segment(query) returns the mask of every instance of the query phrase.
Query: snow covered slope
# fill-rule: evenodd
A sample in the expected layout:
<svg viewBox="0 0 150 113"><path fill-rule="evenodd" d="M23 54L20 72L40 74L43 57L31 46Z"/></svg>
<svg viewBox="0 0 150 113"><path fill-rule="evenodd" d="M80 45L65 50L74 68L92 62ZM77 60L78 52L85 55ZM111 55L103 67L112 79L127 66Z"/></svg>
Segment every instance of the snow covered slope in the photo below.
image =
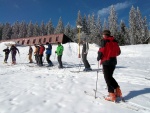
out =
<svg viewBox="0 0 150 113"><path fill-rule="evenodd" d="M18 47L20 51L20 57L17 53L17 65L11 66L11 56L8 60L9 64L3 64L4 54L2 51L6 47L4 43L0 43L0 82L0 113L150 113L150 45L139 45L125 46L121 47L122 52L118 59L118 63L115 70L114 75L120 86L125 100L129 101L128 104L122 105L117 104L99 99L94 99L94 93L93 89L95 89L96 85L97 74L98 74L98 91L97 96L101 96L100 92L107 95L107 91L106 84L104 80L102 70L101 72L102 67L100 65L100 71L97 73L98 64L97 59L97 52L99 47L94 44L90 45L89 53L87 58L93 70L92 72L86 72L74 73L71 71L78 71L84 69L83 64L78 57L78 45L75 43L64 44L64 54L62 58L63 64L66 68L62 69L58 69L57 56L56 58L55 53L56 45L53 45L53 49L51 59L55 66L50 68L44 67L38 67L33 64L29 64L28 57L28 47ZM84 91L89 92L93 96L89 96L84 93ZM44 55L44 64L47 64ZM134 109L130 109L134 107Z"/></svg>

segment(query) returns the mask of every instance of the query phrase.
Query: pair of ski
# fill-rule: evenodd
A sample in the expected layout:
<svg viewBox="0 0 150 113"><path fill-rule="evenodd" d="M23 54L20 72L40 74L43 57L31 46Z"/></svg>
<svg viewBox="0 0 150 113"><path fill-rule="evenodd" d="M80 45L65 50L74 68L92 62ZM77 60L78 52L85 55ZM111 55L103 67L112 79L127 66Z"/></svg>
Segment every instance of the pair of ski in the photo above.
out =
<svg viewBox="0 0 150 113"><path fill-rule="evenodd" d="M70 72L75 73L86 72L84 73L88 72L86 73L91 72L98 72L102 70L99 69L94 69L86 71L81 70L71 71Z"/></svg>
<svg viewBox="0 0 150 113"><path fill-rule="evenodd" d="M98 96L96 96L96 93L95 94L94 96L94 93L89 93L91 92L84 91L84 92L86 95L94 97L96 100L99 99L106 102L113 103L117 103L115 104L125 108L135 111L150 111L150 109L147 108L132 102L130 102L126 100L125 101L123 97L121 98L118 97L115 102L107 101L105 99L106 95L100 92L97 92L98 94ZM96 91L94 88L93 91L96 92Z"/></svg>

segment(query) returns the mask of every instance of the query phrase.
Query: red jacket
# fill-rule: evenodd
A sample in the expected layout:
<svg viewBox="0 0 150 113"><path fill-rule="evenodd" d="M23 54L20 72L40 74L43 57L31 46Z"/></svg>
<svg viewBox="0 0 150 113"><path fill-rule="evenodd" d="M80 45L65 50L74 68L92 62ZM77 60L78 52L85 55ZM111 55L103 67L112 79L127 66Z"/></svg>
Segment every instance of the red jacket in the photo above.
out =
<svg viewBox="0 0 150 113"><path fill-rule="evenodd" d="M45 51L45 47L43 45L41 46L40 47L39 55L43 55L44 51Z"/></svg>
<svg viewBox="0 0 150 113"><path fill-rule="evenodd" d="M116 65L117 63L116 55L117 57L121 52L121 51L117 42L114 38L115 37L110 36L112 37L103 38L101 42L101 48L99 48L98 54L97 61L101 60L100 64L107 65Z"/></svg>

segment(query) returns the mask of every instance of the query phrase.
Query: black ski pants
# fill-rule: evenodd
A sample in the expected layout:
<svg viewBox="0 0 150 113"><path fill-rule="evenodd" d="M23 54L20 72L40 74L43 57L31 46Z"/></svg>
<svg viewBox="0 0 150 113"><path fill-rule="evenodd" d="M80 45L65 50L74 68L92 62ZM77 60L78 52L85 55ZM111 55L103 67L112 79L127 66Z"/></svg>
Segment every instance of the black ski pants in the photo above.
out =
<svg viewBox="0 0 150 113"><path fill-rule="evenodd" d="M7 62L9 54L5 54L5 56L4 61Z"/></svg>
<svg viewBox="0 0 150 113"><path fill-rule="evenodd" d="M46 58L48 64L52 63L50 59L50 56L52 55L48 54L47 53Z"/></svg>
<svg viewBox="0 0 150 113"><path fill-rule="evenodd" d="M82 52L82 60L85 68L90 68L90 65L87 59L87 54L83 54Z"/></svg>
<svg viewBox="0 0 150 113"><path fill-rule="evenodd" d="M58 55L57 58L59 64L59 68L63 68L62 61L62 55Z"/></svg>
<svg viewBox="0 0 150 113"><path fill-rule="evenodd" d="M39 65L42 66L43 66L43 60L42 59L43 55L39 55Z"/></svg>
<svg viewBox="0 0 150 113"><path fill-rule="evenodd" d="M35 60L38 65L39 63L38 64L39 60L38 56L39 58L38 54L33 55L35 56Z"/></svg>
<svg viewBox="0 0 150 113"><path fill-rule="evenodd" d="M115 65L103 65L103 71L105 80L108 88L108 92L110 93L114 93L114 89L115 89L120 86L118 84L117 82L113 77L113 73L115 69Z"/></svg>

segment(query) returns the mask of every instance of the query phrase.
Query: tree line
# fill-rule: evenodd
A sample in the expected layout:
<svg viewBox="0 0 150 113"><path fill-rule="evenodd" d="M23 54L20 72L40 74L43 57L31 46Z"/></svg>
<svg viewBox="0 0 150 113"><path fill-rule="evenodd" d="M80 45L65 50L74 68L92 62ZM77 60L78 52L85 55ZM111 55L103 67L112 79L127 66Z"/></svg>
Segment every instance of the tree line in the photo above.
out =
<svg viewBox="0 0 150 113"><path fill-rule="evenodd" d="M117 39L120 45L128 45L141 44L148 43L150 42L148 25L146 17L142 17L140 10L138 7L136 8L132 6L129 13L129 24L128 28L123 20L120 21L120 24L118 24L118 19L116 11L113 5L112 5L110 9L109 14L107 19L104 19L103 24L99 15L96 17L94 13L91 15L86 15L82 16L80 11L78 11L76 22L76 26L72 27L69 22L68 22L66 26L64 26L61 16L59 19L57 26L55 28L54 26L51 19L46 23L42 21L40 26L37 22L33 24L31 20L28 24L24 21L20 22L15 22L12 26L9 22L5 23L0 23L0 40L6 40L18 38L32 37L48 35L53 34L58 34L63 33L67 36L73 40L77 42L78 41L78 37L82 38L86 38L89 43L93 43L100 44L100 40L102 39L102 31L105 29L109 29L114 37ZM77 24L78 25L82 26L82 28L77 28ZM79 32L80 29L80 34Z"/></svg>

